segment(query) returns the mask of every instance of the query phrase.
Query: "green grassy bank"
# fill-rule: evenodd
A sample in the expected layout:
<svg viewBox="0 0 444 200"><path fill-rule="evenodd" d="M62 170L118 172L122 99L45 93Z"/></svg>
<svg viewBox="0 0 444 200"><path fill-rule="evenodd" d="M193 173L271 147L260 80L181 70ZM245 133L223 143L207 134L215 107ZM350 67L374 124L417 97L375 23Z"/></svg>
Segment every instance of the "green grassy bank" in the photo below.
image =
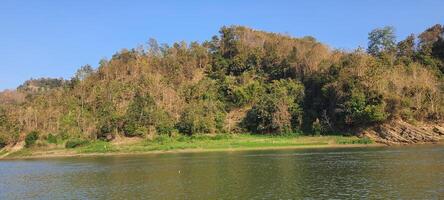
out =
<svg viewBox="0 0 444 200"><path fill-rule="evenodd" d="M118 139L112 142L97 141L89 142L79 142L79 145L73 148L66 148L68 141L62 141L57 144L29 147L13 152L8 153L4 158L48 157L69 156L94 155L102 154L107 155L117 154L179 152L219 151L242 150L293 148L304 148L346 146L353 146L373 144L373 142L367 138L360 138L352 136L348 137L344 136L292 136L248 135L249 134L235 135L225 135L209 135L185 136L172 137L162 136L156 138L152 140L137 138L128 138Z"/></svg>

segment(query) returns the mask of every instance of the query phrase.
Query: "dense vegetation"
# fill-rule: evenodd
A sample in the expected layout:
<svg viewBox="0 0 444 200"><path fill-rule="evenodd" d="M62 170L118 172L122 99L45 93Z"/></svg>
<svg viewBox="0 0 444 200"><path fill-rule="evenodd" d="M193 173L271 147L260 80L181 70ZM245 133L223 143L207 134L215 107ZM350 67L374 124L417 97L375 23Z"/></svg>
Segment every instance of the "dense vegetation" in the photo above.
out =
<svg viewBox="0 0 444 200"><path fill-rule="evenodd" d="M417 36L412 35L397 43L393 28L387 27L376 29L369 34L369 45L367 51L360 49L350 52L332 49L316 41L313 37L295 38L284 35L253 30L245 27L235 26L221 28L220 35L202 43L193 42L189 44L182 42L170 45L160 45L153 39L145 46L118 52L110 60L102 60L97 70L88 65L80 68L71 80L55 79L35 79L26 82L16 90L2 92L0 98L0 147L19 141L26 141L26 146L61 141L67 141L66 147L71 148L85 144L92 140L112 140L117 136L154 138L161 136L232 133L277 134L331 134L341 132L351 132L392 120L403 120L410 123L423 122L440 122L444 116L443 85L444 62L444 26L435 25Z"/></svg>

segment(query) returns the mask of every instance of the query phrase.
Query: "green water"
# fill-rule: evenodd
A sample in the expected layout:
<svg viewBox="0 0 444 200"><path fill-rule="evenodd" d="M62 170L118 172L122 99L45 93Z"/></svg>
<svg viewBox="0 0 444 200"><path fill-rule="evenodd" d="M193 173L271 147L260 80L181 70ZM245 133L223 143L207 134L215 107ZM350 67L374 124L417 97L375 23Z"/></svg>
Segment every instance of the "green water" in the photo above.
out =
<svg viewBox="0 0 444 200"><path fill-rule="evenodd" d="M0 161L0 199L204 199L373 199L444 199L444 146L434 145L422 146L363 148L258 151L174 154L131 156L119 156L7 161Z"/></svg>

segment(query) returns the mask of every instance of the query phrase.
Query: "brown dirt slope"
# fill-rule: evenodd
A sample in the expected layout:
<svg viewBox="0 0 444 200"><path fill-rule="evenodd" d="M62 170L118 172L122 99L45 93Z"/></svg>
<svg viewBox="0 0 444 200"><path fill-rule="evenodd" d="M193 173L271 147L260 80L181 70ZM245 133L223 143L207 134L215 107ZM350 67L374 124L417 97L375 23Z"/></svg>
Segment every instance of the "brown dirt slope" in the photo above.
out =
<svg viewBox="0 0 444 200"><path fill-rule="evenodd" d="M399 120L387 123L366 129L361 134L370 138L376 142L389 145L398 144L406 144L429 143L435 143L442 139L444 135L444 123L428 124L421 124L413 125L409 123Z"/></svg>

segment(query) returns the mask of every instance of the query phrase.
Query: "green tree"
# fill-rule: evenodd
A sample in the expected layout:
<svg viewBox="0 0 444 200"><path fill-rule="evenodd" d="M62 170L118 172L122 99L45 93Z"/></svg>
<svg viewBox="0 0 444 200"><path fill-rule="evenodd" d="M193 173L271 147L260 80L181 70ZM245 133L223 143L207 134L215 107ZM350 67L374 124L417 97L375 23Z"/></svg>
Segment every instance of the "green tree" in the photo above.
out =
<svg viewBox="0 0 444 200"><path fill-rule="evenodd" d="M390 26L385 26L387 27L379 28L375 29L370 32L368 36L369 43L368 44L368 50L367 48L368 53L369 53L374 56L379 56L383 53L392 53L396 48L394 28Z"/></svg>
<svg viewBox="0 0 444 200"><path fill-rule="evenodd" d="M123 128L124 134L129 137L138 136L142 136L146 134L170 134L173 129L174 125L171 118L169 117L167 113L157 106L153 98L147 93L137 92L126 113Z"/></svg>
<svg viewBox="0 0 444 200"><path fill-rule="evenodd" d="M283 133L295 131L299 131L302 118L302 111L300 104L304 96L303 87L299 82L289 79L283 79L278 81L273 81L269 86L268 84L266 93L262 94L261 95L259 100L247 114L247 115L243 122L245 128L251 132L256 133L267 133L271 134L276 133Z"/></svg>
<svg viewBox="0 0 444 200"><path fill-rule="evenodd" d="M208 79L204 79L189 87L184 91L187 101L187 105L182 113L181 113L179 121L176 126L180 132L189 135L204 133L213 133L224 132L225 118L226 113L224 109L224 104L219 100L220 98L218 88L216 84L216 81Z"/></svg>
<svg viewBox="0 0 444 200"><path fill-rule="evenodd" d="M188 135L208 133L212 133L212 134L225 132L224 129L225 112L221 108L220 103L209 100L197 100L199 101L194 101L186 107L183 113L181 115L177 127L180 132Z"/></svg>
<svg viewBox="0 0 444 200"><path fill-rule="evenodd" d="M402 57L413 58L415 51L415 36L412 34L405 39L406 40L400 41L397 45L397 55L398 57Z"/></svg>
<svg viewBox="0 0 444 200"><path fill-rule="evenodd" d="M83 81L84 80L90 76L94 73L94 69L89 65L85 65L83 66L79 69L77 71L75 74L74 79L79 81Z"/></svg>
<svg viewBox="0 0 444 200"><path fill-rule="evenodd" d="M32 131L26 135L25 140L25 147L30 147L35 144L35 143L39 138L39 133L36 131Z"/></svg>

